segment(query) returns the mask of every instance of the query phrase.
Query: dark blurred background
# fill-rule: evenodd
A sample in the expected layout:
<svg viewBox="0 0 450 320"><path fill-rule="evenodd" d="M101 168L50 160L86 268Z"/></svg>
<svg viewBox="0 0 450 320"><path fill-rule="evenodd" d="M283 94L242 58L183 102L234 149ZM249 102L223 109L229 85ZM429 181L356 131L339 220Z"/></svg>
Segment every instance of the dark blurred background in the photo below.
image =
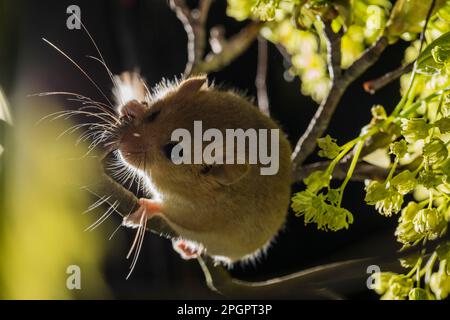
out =
<svg viewBox="0 0 450 320"><path fill-rule="evenodd" d="M106 73L100 64L85 57L97 53L83 30L67 30L66 25L66 8L73 3L80 6L82 20L98 44L109 67L114 74L138 68L151 87L164 78L178 76L185 70L187 34L165 0L31 1L0 0L0 84L10 101L13 115L17 118L28 111L17 108L26 108L26 104L14 104L26 94L49 91L70 91L101 99L98 93L68 61L40 39L44 37L57 45L83 66L106 92L110 92L111 85ZM237 278L249 280L262 280L330 262L393 253L398 247L393 236L396 220L382 217L373 208L364 205L363 183L350 183L342 204L354 214L355 221L347 231L331 232L317 231L314 225L304 226L302 218L296 218L290 211L286 226L261 262L255 265L235 266L230 272ZM134 236L134 231L122 229L118 237L108 242L108 236L120 222L120 216L112 216L113 223L95 230L106 235L96 241L105 241L106 256L100 264L109 294L105 296L95 294L94 298L212 298L219 297L207 289L202 273L196 261L184 261L172 250L171 243L154 235L146 236L138 264L130 280L125 280L130 262L124 258ZM402 61L405 44L401 43L387 49L377 64L347 90L327 132L342 143L358 135L360 128L370 120L370 107L374 104L382 104L389 110L395 105L399 96L397 83L372 96L363 91L361 82L378 76L398 66ZM277 48L269 44L269 57L267 85L272 115L284 129L293 144L306 127L317 106L310 98L301 95L298 81L287 82L284 78L286 66ZM250 96L256 96L255 83L257 47L255 42L247 52L221 71L210 75L217 83L244 91ZM224 25L228 37L245 25L225 16L226 1L215 0L208 19L208 26ZM352 298L376 298L366 289L354 294ZM292 188L299 191L303 186L297 185ZM198 1L188 1L193 6ZM319 159L311 156L311 162Z"/></svg>

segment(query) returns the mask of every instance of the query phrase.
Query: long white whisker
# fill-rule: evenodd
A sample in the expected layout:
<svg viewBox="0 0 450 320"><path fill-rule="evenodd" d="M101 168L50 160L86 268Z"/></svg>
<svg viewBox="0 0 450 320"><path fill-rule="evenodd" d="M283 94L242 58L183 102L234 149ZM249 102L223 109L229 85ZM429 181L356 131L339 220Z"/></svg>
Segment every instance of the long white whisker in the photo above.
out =
<svg viewBox="0 0 450 320"><path fill-rule="evenodd" d="M80 66L69 56L55 45L43 37L42 40L46 42L47 43L61 54L72 63L75 67L79 69L82 73L96 88L103 96L110 105L112 107L113 104L111 102L105 94L96 83Z"/></svg>
<svg viewBox="0 0 450 320"><path fill-rule="evenodd" d="M142 221L142 227L138 244L133 258L132 265L130 269L132 270L138 259L140 251L142 247L142 245L144 238L146 230L146 225L148 220L146 216L145 215L145 211L144 214Z"/></svg>
<svg viewBox="0 0 450 320"><path fill-rule="evenodd" d="M105 213L99 219L86 229L86 231L92 231L102 224L117 208L119 205L118 201L115 201Z"/></svg>
<svg viewBox="0 0 450 320"><path fill-rule="evenodd" d="M105 107L109 110L112 110L110 106L104 103L97 101L93 100L93 99L83 95L79 93L60 91L54 91L50 92L44 92L32 94L30 94L26 97L37 97L56 96L60 95L65 96L73 96L81 100L93 103L93 104L97 104L101 105Z"/></svg>
<svg viewBox="0 0 450 320"><path fill-rule="evenodd" d="M114 80L113 74L107 66L106 62L99 48L94 39L86 27L79 18L79 17L76 16L76 18L79 22L86 33L90 39L96 50L100 58L100 59L104 66L114 86L116 85L116 82Z"/></svg>
<svg viewBox="0 0 450 320"><path fill-rule="evenodd" d="M88 55L87 57L96 61L102 64L106 70L112 82L114 87L116 87L118 86L117 82L114 77L112 73L108 67L107 67L106 63L103 58L102 56L100 60L99 58L94 56ZM98 50L99 55L101 56L100 52ZM95 46L95 43L94 44Z"/></svg>
<svg viewBox="0 0 450 320"><path fill-rule="evenodd" d="M122 222L113 232L108 239L109 241L112 240L112 239L117 232L122 226Z"/></svg>
<svg viewBox="0 0 450 320"><path fill-rule="evenodd" d="M107 197L105 196L103 196L87 208L82 214L85 214L95 209L101 205L106 202L110 199L112 195L111 195Z"/></svg>
<svg viewBox="0 0 450 320"><path fill-rule="evenodd" d="M141 231L139 237L139 243L136 250L133 260L131 267L130 265L130 270L126 278L127 279L131 276L132 272L133 272L137 262L142 246L145 235L146 226L147 222L147 219L145 215L146 214L145 209L143 215L141 219L140 226Z"/></svg>
<svg viewBox="0 0 450 320"><path fill-rule="evenodd" d="M130 249L128 253L127 254L126 259L129 259L138 241L139 233L140 235L142 225L142 221L144 217L145 214L145 210L141 217L139 226L136 233L134 240Z"/></svg>

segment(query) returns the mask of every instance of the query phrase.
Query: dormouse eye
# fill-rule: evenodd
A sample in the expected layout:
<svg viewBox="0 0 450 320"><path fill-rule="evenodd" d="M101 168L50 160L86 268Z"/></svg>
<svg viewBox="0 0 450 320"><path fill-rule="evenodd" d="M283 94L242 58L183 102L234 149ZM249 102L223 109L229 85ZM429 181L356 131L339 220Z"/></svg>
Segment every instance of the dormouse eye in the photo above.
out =
<svg viewBox="0 0 450 320"><path fill-rule="evenodd" d="M167 159L172 159L172 154L173 148L179 143L177 142L170 142L163 146L163 152ZM176 156L183 157L183 150L182 148L179 152L180 153Z"/></svg>
<svg viewBox="0 0 450 320"><path fill-rule="evenodd" d="M154 121L159 114L160 112L160 110L158 110L156 111L150 112L147 116L145 120L147 121L145 122L150 122Z"/></svg>

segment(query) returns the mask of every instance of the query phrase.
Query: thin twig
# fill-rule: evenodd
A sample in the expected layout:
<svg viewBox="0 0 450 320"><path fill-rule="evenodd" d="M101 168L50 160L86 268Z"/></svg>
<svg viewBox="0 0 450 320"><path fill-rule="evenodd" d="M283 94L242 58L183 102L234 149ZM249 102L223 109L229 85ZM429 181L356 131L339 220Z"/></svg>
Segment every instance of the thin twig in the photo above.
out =
<svg viewBox="0 0 450 320"><path fill-rule="evenodd" d="M170 7L176 13L177 17L182 23L187 34L188 40L187 51L188 49L188 59L185 70L185 76L189 76L195 74L207 73L219 70L230 63L245 51L255 39L259 32L261 24L257 22L253 22L246 26L236 35L227 40L223 39L223 33L217 34L218 38L215 38L216 34L212 32L210 42L219 44L219 46L213 46L213 52L208 53L205 58L206 38L206 24L208 13L213 0L201 0L197 9L191 11L184 0L170 0ZM214 27L212 31L219 30Z"/></svg>
<svg viewBox="0 0 450 320"><path fill-rule="evenodd" d="M248 49L259 33L262 24L258 22L251 22L241 30L238 33L227 40L221 40L222 44L221 51L208 53L204 60L194 68L193 73L207 73L217 71L228 65Z"/></svg>
<svg viewBox="0 0 450 320"><path fill-rule="evenodd" d="M407 64L387 73L380 78L365 82L363 86L366 92L373 94L378 90L382 88L386 85L397 79L402 75L413 70L415 65L416 60ZM421 54L425 40L425 32L427 28L430 19L436 3L436 0L432 0L425 19L425 23L420 35L420 46L418 52Z"/></svg>
<svg viewBox="0 0 450 320"><path fill-rule="evenodd" d="M411 71L413 68L414 62L408 63L410 64L403 65L391 71L376 79L371 80L364 83L363 87L365 91L371 94L375 94L376 92L397 79L404 74Z"/></svg>
<svg viewBox="0 0 450 320"><path fill-rule="evenodd" d="M341 299L349 294L359 291L367 290L367 280L370 274L367 273L369 265L376 265L382 270L388 270L392 272L401 272L405 271L397 259L407 259L415 256L424 249L428 252L433 252L439 244L449 240L450 236L447 234L433 241L428 241L424 246L410 247L399 252L387 253L380 256L349 260L326 264L263 281L255 282L250 282L232 278L223 267L214 265L213 261L207 257L199 258L199 262L205 276L208 287L217 292L229 298L254 299L336 299Z"/></svg>
<svg viewBox="0 0 450 320"><path fill-rule="evenodd" d="M185 74L191 74L196 65L203 59L206 43L206 35L205 26L208 14L212 1L213 0L201 0L198 9L195 11L191 11L184 0L170 0L170 6L184 26L188 39L188 60L185 71Z"/></svg>
<svg viewBox="0 0 450 320"><path fill-rule="evenodd" d="M282 56L284 61L285 67L288 69L292 67L292 63L291 60L292 58L290 54L289 54L284 46L278 43L279 44L275 44L275 46L279 52Z"/></svg>
<svg viewBox="0 0 450 320"><path fill-rule="evenodd" d="M342 72L341 67L341 44L342 32L336 33L332 30L331 23L325 22L323 29L324 33L327 44L327 55L328 67L330 78L333 83L340 78Z"/></svg>
<svg viewBox="0 0 450 320"><path fill-rule="evenodd" d="M340 45L341 39L339 35L334 34L327 21L324 27L324 32L327 39L328 55L328 64L332 85L327 97L323 100L309 124L306 130L297 143L292 156L294 175L296 171L300 170L302 164L306 159L315 149L317 139L323 135L339 102L347 87L377 61L379 57L388 44L387 39L383 36L378 39L373 46L369 48L344 72L341 71L340 64Z"/></svg>
<svg viewBox="0 0 450 320"><path fill-rule="evenodd" d="M345 84L340 80L341 76L340 60L338 61L335 57L337 54L340 58L341 37L334 34L329 23L324 23L324 27L327 43L328 52L327 57L330 76L332 84L331 88L326 98L324 99L311 120L306 130L297 143L292 154L293 168L294 172L299 169L304 160L311 154L315 147L316 141L323 133L327 127L333 113L338 103L346 88Z"/></svg>
<svg viewBox="0 0 450 320"><path fill-rule="evenodd" d="M263 39L262 37L258 37L258 50L257 73L255 83L257 91L257 96L258 106L261 112L266 115L270 117L269 102L267 88L267 80L268 58L268 49L267 40Z"/></svg>
<svg viewBox="0 0 450 320"><path fill-rule="evenodd" d="M380 55L384 51L388 44L388 40L385 36L381 36L370 48L366 49L363 53L346 71L343 75L344 80L349 83L353 82L355 80L360 76L379 59Z"/></svg>

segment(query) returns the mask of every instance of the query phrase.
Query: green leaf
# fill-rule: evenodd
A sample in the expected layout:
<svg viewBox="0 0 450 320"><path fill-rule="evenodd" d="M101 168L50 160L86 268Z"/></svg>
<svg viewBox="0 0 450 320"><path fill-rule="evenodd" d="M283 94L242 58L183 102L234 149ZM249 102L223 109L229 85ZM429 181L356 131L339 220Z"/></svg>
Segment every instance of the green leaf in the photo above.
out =
<svg viewBox="0 0 450 320"><path fill-rule="evenodd" d="M381 201L385 199L389 194L388 190L385 185L377 181L372 181L366 188L366 194L365 199L366 203L370 205L374 205L379 201Z"/></svg>
<svg viewBox="0 0 450 320"><path fill-rule="evenodd" d="M447 32L436 39L427 46L419 56L417 60L417 67L416 72L423 74L432 75L439 74L441 69L444 67L446 61L450 60L450 32Z"/></svg>
<svg viewBox="0 0 450 320"><path fill-rule="evenodd" d="M413 202L409 202L407 206L402 210L398 225L395 232L395 236L397 237L397 241L405 245L410 245L423 238L423 236L415 231L413 221L415 217L421 208L417 203Z"/></svg>
<svg viewBox="0 0 450 320"><path fill-rule="evenodd" d="M366 193L365 200L367 204L371 205L375 205L375 207L379 213L385 216L391 216L394 212L394 214L399 212L403 203L403 195L399 193L396 189L392 187L386 188L386 184L375 181L372 181L366 188Z"/></svg>
<svg viewBox="0 0 450 320"><path fill-rule="evenodd" d="M331 138L328 134L327 136L318 139L317 142L318 146L321 150L317 154L321 157L325 157L330 159L334 159L338 156L340 151L340 147L336 144L336 139Z"/></svg>
<svg viewBox="0 0 450 320"><path fill-rule="evenodd" d="M340 199L341 191L338 189L329 189L327 194L326 195L327 201L333 205L337 206L338 203Z"/></svg>
<svg viewBox="0 0 450 320"><path fill-rule="evenodd" d="M414 229L417 233L426 236L428 239L433 240L445 233L447 226L447 224L442 214L438 209L434 208L426 208L420 210L413 219Z"/></svg>
<svg viewBox="0 0 450 320"><path fill-rule="evenodd" d="M325 212L325 204L322 197L315 194L309 191L303 191L298 193L292 198L292 202L291 206L297 216L304 216L305 225L306 224L316 221L317 217L321 215Z"/></svg>
<svg viewBox="0 0 450 320"><path fill-rule="evenodd" d="M402 119L401 122L402 134L405 138L408 143L412 143L418 140L425 139L428 135L431 126L427 123L425 119L421 118L414 118L410 119Z"/></svg>
<svg viewBox="0 0 450 320"><path fill-rule="evenodd" d="M437 138L433 138L430 142L426 143L423 148L423 156L426 162L431 165L439 164L447 160L448 156L448 152L447 147L443 141L441 139Z"/></svg>
<svg viewBox="0 0 450 320"><path fill-rule="evenodd" d="M327 208L326 213L323 218L318 225L319 229L329 230L334 231L338 231L342 229L348 229L349 225L353 223L353 216L347 209L330 205L328 205Z"/></svg>
<svg viewBox="0 0 450 320"><path fill-rule="evenodd" d="M430 189L436 188L438 186L443 183L443 176L437 173L432 170L422 170L419 174L418 179L418 183L423 185L425 188Z"/></svg>

